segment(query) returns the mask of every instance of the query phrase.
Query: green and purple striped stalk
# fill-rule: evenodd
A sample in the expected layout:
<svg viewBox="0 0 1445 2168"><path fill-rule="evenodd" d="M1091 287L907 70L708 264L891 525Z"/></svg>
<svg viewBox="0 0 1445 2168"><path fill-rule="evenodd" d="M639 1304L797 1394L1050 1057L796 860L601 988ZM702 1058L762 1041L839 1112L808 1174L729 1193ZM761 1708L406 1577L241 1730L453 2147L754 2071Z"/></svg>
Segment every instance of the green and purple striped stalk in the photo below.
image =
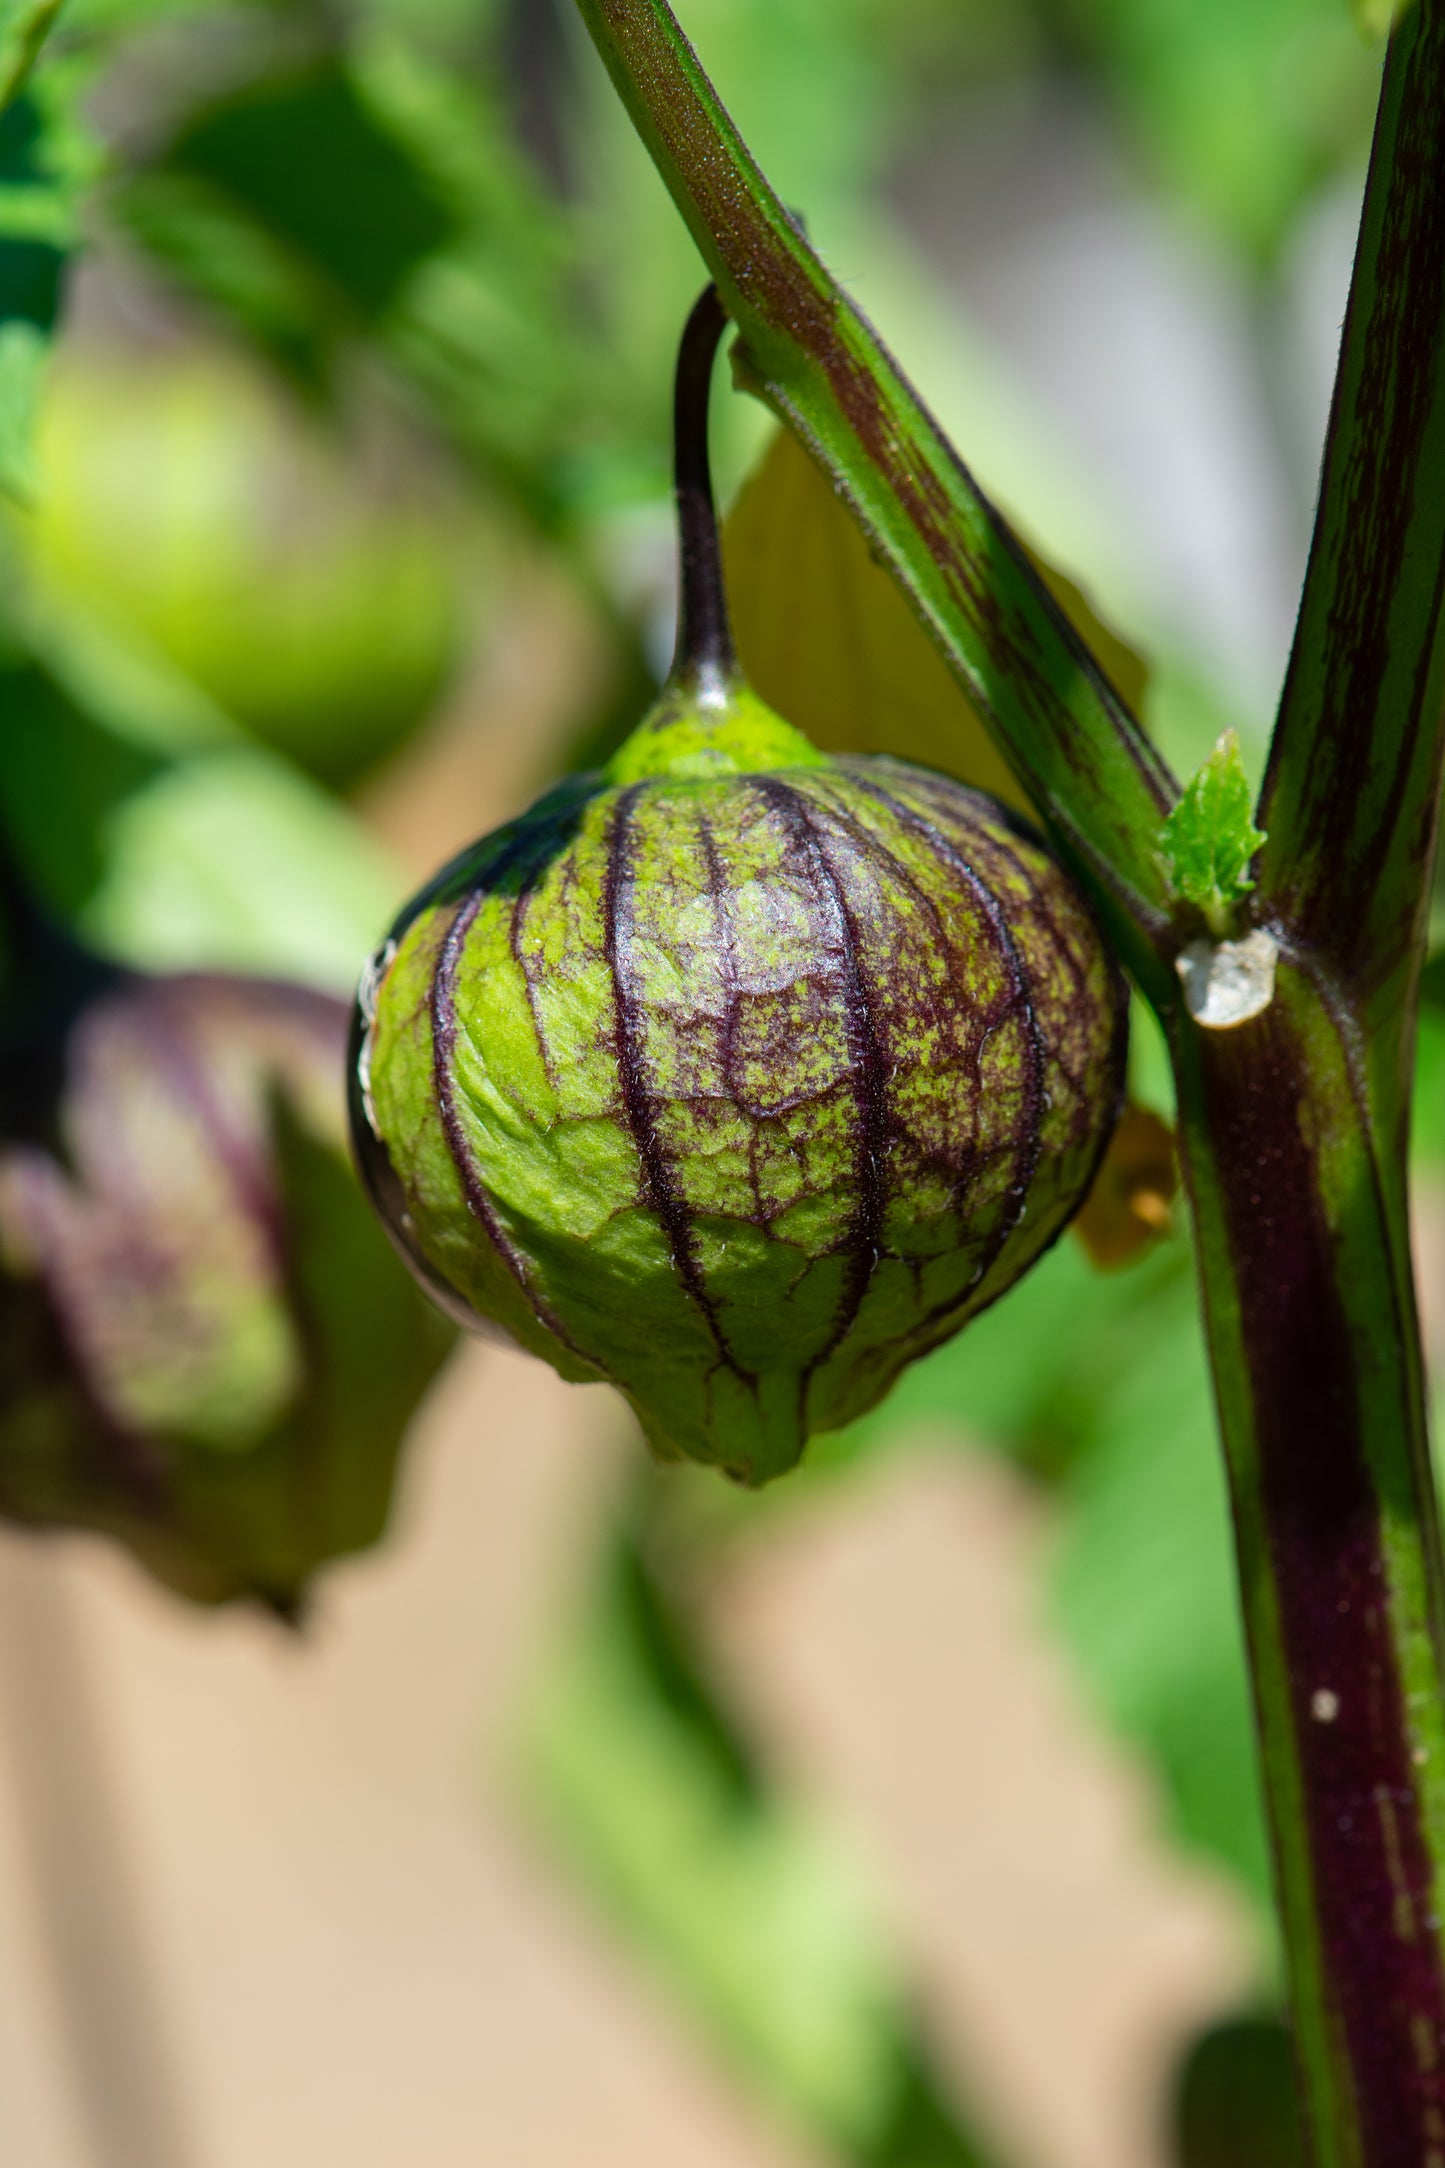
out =
<svg viewBox="0 0 1445 2168"><path fill-rule="evenodd" d="M1266 831L1251 915L1281 949L1274 1004L1258 1020L1224 1036L1176 1023L1176 1067L1214 1365L1229 1459L1283 1913L1294 1973L1297 2035L1319 2159L1332 2163L1445 2163L1445 1715L1441 1698L1442 1578L1409 1245L1406 1143L1416 1008L1445 745L1445 4L1420 0L1402 16L1389 57L1329 435L1315 538L1259 816Z"/></svg>
<svg viewBox="0 0 1445 2168"><path fill-rule="evenodd" d="M404 1256L452 1314L493 1323L572 1379L606 1378L623 1390L658 1453L713 1463L753 1484L794 1466L812 1432L839 1427L878 1402L905 1365L941 1342L1011 1285L1057 1236L1088 1190L1121 1104L1126 1031L1123 983L1085 903L1037 837L1003 806L940 775L885 758L832 759L758 700L737 672L706 458L706 386L724 320L711 289L692 316L680 360L677 435L682 591L677 662L657 702L600 775L575 779L453 863L402 917L367 977L351 1073L358 1158Z"/></svg>
<svg viewBox="0 0 1445 2168"><path fill-rule="evenodd" d="M1232 928L1272 965L1228 1030L1200 1020L1214 1009L1181 996L1180 957L1217 933L1172 889L1159 833L1178 787L1029 569L1015 543L866 322L821 264L750 158L664 0L578 0L580 11L714 278L739 333L735 372L797 432L843 493L985 719L1171 1036L1221 1425L1233 1489L1242 1589L1312 2151L1319 2168L1440 2168L1445 2161L1445 1718L1442 1714L1441 1563L1408 1246L1405 1150L1414 1011L1445 748L1445 0L1412 0L1392 40L1299 632L1264 793L1256 887Z"/></svg>

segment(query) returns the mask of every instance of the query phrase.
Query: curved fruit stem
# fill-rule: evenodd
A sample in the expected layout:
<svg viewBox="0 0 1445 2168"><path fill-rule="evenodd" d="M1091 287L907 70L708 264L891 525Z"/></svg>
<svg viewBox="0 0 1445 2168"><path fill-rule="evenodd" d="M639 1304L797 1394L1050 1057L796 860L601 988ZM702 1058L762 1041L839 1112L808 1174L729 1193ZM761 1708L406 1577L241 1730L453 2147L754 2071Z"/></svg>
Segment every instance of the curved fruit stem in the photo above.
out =
<svg viewBox="0 0 1445 2168"><path fill-rule="evenodd" d="M729 320L715 286L709 284L691 312L682 337L676 375L674 410L675 489L679 536L679 617L673 675L701 699L721 693L737 674L724 577L721 543L713 494L709 449L709 398L715 357Z"/></svg>

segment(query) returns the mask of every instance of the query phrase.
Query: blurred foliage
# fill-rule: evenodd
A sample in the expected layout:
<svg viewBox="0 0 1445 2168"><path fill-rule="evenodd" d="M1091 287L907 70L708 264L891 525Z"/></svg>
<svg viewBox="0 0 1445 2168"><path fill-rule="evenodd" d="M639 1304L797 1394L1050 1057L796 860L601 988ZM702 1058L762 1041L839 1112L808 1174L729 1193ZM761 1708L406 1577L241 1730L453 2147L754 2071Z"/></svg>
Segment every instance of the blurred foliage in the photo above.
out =
<svg viewBox="0 0 1445 2168"><path fill-rule="evenodd" d="M1051 1491L1058 1520L1046 1601L1097 1710L1149 1759L1176 1839L1224 1864L1258 1902L1261 1933L1268 1933L1268 1866L1255 1773L1248 1689L1234 1587L1225 1481L1219 1457L1188 1247L1176 1238L1123 1275L1097 1273L1075 1243L1060 1244L1018 1289L951 1345L913 1367L880 1415L824 1444L819 1463L840 1468L919 1433L953 1435L964 1449L1001 1452Z"/></svg>
<svg viewBox="0 0 1445 2168"><path fill-rule="evenodd" d="M1379 62L1363 45L1343 0L1214 0L1207 8L1181 4L1179 0L1060 0L1061 12L1107 81L1138 143L1164 182L1249 256L1264 261L1276 251L1303 202L1330 172L1362 156L1373 121Z"/></svg>
<svg viewBox="0 0 1445 2168"><path fill-rule="evenodd" d="M591 1598L528 1708L525 1737L529 1788L545 1823L622 1930L773 2106L837 2159L867 2168L985 2168L1000 2161L945 2098L909 2012L905 1989L863 1863L821 1811L772 1785L710 1680L678 1590L697 1561L668 1543L657 1497L664 1478L647 1476L621 1520Z"/></svg>
<svg viewBox="0 0 1445 2168"><path fill-rule="evenodd" d="M1264 2019L1239 2019L1210 2030L1196 2042L1181 2073L1175 2105L1176 2144L1180 2168L1303 2168L1306 2158L1300 2123L1291 2045L1282 2024Z"/></svg>

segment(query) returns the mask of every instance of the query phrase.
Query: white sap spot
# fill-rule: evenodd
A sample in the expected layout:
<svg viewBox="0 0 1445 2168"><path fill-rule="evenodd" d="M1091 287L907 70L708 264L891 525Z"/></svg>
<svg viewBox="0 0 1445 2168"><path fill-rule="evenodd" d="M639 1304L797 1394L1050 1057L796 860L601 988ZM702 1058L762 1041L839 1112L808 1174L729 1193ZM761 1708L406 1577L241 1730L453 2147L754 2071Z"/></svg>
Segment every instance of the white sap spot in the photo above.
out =
<svg viewBox="0 0 1445 2168"><path fill-rule="evenodd" d="M1190 1014L1200 1023L1212 1029L1228 1029L1244 1023L1264 1012L1273 998L1278 943L1261 928L1237 942L1201 940L1189 944L1175 961Z"/></svg>
<svg viewBox="0 0 1445 2168"><path fill-rule="evenodd" d="M1339 1715L1341 1703L1338 1694L1328 1688L1322 1688L1315 1691L1311 1699L1311 1714L1315 1721L1325 1724L1332 1723Z"/></svg>

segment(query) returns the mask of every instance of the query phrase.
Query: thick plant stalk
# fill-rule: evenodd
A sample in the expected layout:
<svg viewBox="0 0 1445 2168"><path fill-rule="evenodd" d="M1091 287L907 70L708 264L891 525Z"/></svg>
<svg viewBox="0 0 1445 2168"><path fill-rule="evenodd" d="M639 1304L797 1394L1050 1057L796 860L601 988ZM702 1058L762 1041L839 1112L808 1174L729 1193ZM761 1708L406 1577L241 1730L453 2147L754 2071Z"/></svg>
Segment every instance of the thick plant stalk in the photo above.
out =
<svg viewBox="0 0 1445 2168"><path fill-rule="evenodd" d="M1241 1574L1301 2057L1318 2159L1334 2163L1445 2162L1445 1731L1440 1543L1409 1251L1406 1142L1415 1009L1445 756L1445 4L1416 0L1396 31L1386 75L1300 618L1260 812L1267 831L1255 912L1285 956L1271 1008L1237 1032L1214 1035L1176 1018L1176 1064L1210 1341L1241 1550Z"/></svg>
<svg viewBox="0 0 1445 2168"><path fill-rule="evenodd" d="M1300 2064L1317 2162L1341 2168L1403 2168L1445 2160L1445 1976L1441 1940L1441 1863L1445 1856L1445 1724L1438 1624L1439 1554L1412 1289L1400 1269L1352 1026L1310 970L1282 962L1271 1006L1235 1031L1206 1030L1181 1013L1173 1028L1182 1136L1193 1203L1207 1328L1232 1491L1240 1573Z"/></svg>
<svg viewBox="0 0 1445 2168"><path fill-rule="evenodd" d="M1174 783L1024 566L1012 539L865 321L814 256L743 147L664 0L577 0L581 12L707 263L739 331L738 375L795 429L838 485L989 725L1167 1027L1173 1049L1215 1381L1233 1491L1241 1578L1307 2115L1317 2168L1445 2168L1445 1695L1442 1691L1442 1573L1408 1244L1404 1132L1427 873L1435 842L1445 714L1445 0L1412 0L1392 43L1301 624L1263 804L1269 835L1250 916L1279 957L1273 997L1253 1019L1225 1032L1199 1023L1182 1002L1174 963L1201 926L1170 891L1158 842Z"/></svg>
<svg viewBox="0 0 1445 2168"><path fill-rule="evenodd" d="M1395 1056L1408 988L1420 966L1440 796L1445 684L1445 10L1438 0L1414 0L1396 34L1386 75L1327 443L1315 535L1260 810L1268 835L1259 866L1272 917L1294 942L1321 959L1369 1016L1382 1052ZM1406 1062L1390 1061L1395 1099L1410 1079Z"/></svg>

